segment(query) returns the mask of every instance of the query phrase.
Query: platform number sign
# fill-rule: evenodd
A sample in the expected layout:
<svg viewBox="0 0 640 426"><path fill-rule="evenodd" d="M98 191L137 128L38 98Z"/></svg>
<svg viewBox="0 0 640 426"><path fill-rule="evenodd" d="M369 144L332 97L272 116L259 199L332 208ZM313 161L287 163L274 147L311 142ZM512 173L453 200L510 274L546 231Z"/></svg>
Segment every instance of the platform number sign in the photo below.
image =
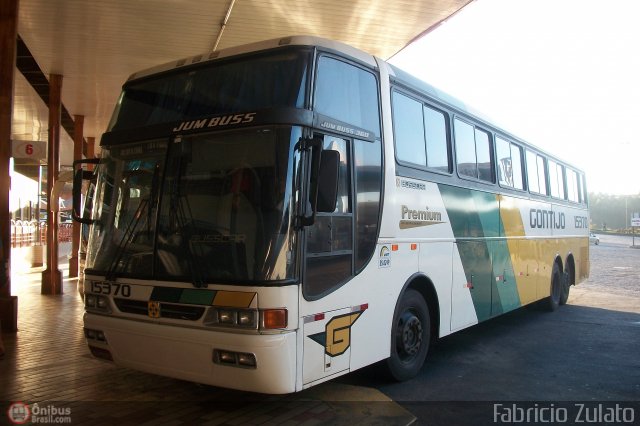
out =
<svg viewBox="0 0 640 426"><path fill-rule="evenodd" d="M29 158L38 160L42 159L46 159L47 147L45 142L39 141L28 141L12 140L12 157L17 158Z"/></svg>

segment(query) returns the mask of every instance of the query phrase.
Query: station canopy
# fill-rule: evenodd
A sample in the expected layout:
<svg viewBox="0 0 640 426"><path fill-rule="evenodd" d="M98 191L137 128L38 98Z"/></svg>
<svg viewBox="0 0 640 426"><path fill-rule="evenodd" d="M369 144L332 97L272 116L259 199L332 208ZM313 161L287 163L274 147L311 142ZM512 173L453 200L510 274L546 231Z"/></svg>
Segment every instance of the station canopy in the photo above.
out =
<svg viewBox="0 0 640 426"><path fill-rule="evenodd" d="M351 1L325 0L112 0L102 1L67 0L19 0L18 47L18 70L15 79L12 139L47 141L48 113L43 97L47 99L48 85L46 79L51 74L62 74L63 124L75 115L84 115L84 137L96 137L96 146L107 126L122 85L133 72L166 62L215 50L257 41L293 35L314 35L343 42L382 58L387 59L468 4L471 0L355 0ZM68 129L61 131L61 165L71 165L73 145Z"/></svg>

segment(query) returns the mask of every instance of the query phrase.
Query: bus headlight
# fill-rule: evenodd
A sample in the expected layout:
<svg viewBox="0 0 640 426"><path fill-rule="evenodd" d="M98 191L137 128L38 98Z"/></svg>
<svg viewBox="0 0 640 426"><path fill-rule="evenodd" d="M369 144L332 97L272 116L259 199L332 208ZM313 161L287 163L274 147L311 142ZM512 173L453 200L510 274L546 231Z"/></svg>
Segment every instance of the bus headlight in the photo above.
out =
<svg viewBox="0 0 640 426"><path fill-rule="evenodd" d="M230 310L218 310L218 322L221 324L230 325L234 325L235 323L235 318L236 316L234 311Z"/></svg>
<svg viewBox="0 0 640 426"><path fill-rule="evenodd" d="M97 300L97 296L93 294L86 294L85 297L85 306L89 308L95 308L96 306Z"/></svg>
<svg viewBox="0 0 640 426"><path fill-rule="evenodd" d="M212 308L205 319L205 324L211 326L216 326L235 327L249 329L257 329L258 323L257 319L258 317L258 311L256 310L225 308Z"/></svg>
<svg viewBox="0 0 640 426"><path fill-rule="evenodd" d="M106 298L101 296L98 296L97 299L97 307L101 309L106 309L108 306L108 302Z"/></svg>
<svg viewBox="0 0 640 426"><path fill-rule="evenodd" d="M238 325L245 327L255 327L256 323L256 313L257 312L253 311L243 310L245 311L239 311L238 314Z"/></svg>
<svg viewBox="0 0 640 426"><path fill-rule="evenodd" d="M88 293L85 296L85 308L88 310L107 312L110 312L109 301L107 297Z"/></svg>

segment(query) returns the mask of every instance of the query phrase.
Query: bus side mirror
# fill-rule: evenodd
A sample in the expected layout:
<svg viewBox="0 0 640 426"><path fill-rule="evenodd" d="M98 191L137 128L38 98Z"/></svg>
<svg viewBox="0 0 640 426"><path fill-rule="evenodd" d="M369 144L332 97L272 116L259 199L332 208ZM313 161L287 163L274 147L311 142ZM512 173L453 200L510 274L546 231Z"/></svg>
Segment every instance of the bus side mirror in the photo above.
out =
<svg viewBox="0 0 640 426"><path fill-rule="evenodd" d="M317 182L318 186L316 204L314 211L317 212L330 213L335 211L337 200L340 155L338 151L330 150L323 150L321 155Z"/></svg>
<svg viewBox="0 0 640 426"><path fill-rule="evenodd" d="M88 159L84 160L74 160L73 167L75 171L73 181L73 189L72 193L73 197L72 210L72 218L76 221L85 224L92 224L94 220L82 217L82 209L81 196L82 184L84 180L93 180L94 176L93 172L82 169L82 164L98 164L100 160L98 159ZM80 165L80 168L76 169L76 165Z"/></svg>

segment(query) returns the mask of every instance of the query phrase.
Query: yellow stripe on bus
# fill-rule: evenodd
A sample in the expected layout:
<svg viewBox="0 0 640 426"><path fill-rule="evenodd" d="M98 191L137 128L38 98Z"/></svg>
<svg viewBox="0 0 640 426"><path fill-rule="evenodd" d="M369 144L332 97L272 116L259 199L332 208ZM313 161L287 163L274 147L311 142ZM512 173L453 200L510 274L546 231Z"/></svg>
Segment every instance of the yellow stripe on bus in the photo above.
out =
<svg viewBox="0 0 640 426"><path fill-rule="evenodd" d="M217 292L212 304L218 306L230 307L243 308L248 308L251 306L252 302L256 295L256 292L246 292L224 291L217 291Z"/></svg>

